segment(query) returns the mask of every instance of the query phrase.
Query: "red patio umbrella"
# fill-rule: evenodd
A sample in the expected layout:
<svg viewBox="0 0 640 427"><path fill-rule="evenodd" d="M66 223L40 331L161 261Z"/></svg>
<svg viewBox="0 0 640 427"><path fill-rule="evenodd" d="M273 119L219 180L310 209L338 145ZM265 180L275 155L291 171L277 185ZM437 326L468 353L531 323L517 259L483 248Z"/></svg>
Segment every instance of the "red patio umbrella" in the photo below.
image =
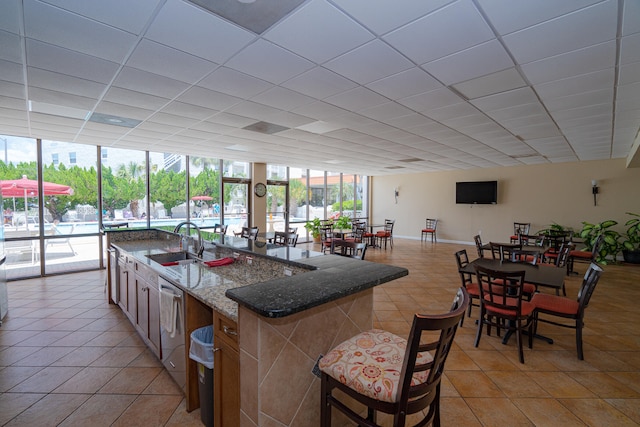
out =
<svg viewBox="0 0 640 427"><path fill-rule="evenodd" d="M27 198L32 197L38 197L38 181L29 179L24 174L21 179L13 180L0 180L0 190L3 197L24 197L25 205L25 222L28 230L28 211ZM43 181L43 190L45 196L58 195L74 195L74 190L69 186Z"/></svg>
<svg viewBox="0 0 640 427"><path fill-rule="evenodd" d="M193 196L191 199L195 201L209 201L213 200L213 197L204 195L200 195L202 196Z"/></svg>

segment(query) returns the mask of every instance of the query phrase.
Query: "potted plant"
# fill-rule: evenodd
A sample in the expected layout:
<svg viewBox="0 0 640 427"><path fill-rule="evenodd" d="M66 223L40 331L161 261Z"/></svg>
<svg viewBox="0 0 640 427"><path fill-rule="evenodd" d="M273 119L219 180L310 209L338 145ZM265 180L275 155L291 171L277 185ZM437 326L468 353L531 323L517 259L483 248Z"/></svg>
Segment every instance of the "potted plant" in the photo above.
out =
<svg viewBox="0 0 640 427"><path fill-rule="evenodd" d="M314 240L314 242L319 242L320 240L321 229L322 225L321 220L317 217L316 217L312 220L307 222L304 227L312 236Z"/></svg>
<svg viewBox="0 0 640 427"><path fill-rule="evenodd" d="M351 218L347 216L341 216L337 218L337 219L334 223L334 229L349 229L352 227L351 222Z"/></svg>
<svg viewBox="0 0 640 427"><path fill-rule="evenodd" d="M582 238L585 245L585 250L591 251L597 239L601 235L603 235L603 240L596 262L603 264L607 264L607 257L611 257L613 262L615 262L618 252L620 252L621 246L619 242L620 234L616 231L609 228L618 224L616 220L606 220L598 224L593 224L582 221L583 227L580 233L580 237Z"/></svg>
<svg viewBox="0 0 640 427"><path fill-rule="evenodd" d="M628 227L626 231L625 238L621 243L624 261L629 263L640 264L640 214L631 213L630 211L625 213L634 217L628 220L624 225Z"/></svg>

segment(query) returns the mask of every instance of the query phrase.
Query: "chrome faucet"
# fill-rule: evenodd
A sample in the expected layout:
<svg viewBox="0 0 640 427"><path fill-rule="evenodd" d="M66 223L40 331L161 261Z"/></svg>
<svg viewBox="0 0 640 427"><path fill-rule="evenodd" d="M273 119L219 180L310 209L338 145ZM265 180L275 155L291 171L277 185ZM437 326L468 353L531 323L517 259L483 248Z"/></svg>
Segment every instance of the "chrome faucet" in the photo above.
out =
<svg viewBox="0 0 640 427"><path fill-rule="evenodd" d="M195 251L196 247L193 248L195 252L198 257L202 257L204 250L204 244L200 228L195 224L189 221L184 221L175 226L173 233L178 233L182 226L186 225L189 227L193 227L196 231L198 236L197 251ZM189 238L189 234L184 234L185 237ZM188 248L182 248L186 250Z"/></svg>

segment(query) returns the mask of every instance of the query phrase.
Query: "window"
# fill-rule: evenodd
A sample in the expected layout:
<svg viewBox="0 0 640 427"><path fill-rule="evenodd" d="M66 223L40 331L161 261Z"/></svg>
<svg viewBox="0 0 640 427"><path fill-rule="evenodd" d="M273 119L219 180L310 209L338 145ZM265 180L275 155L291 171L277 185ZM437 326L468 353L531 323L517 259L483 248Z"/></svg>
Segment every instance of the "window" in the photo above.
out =
<svg viewBox="0 0 640 427"><path fill-rule="evenodd" d="M58 165L59 163L59 157L58 153L52 153L52 161L53 165Z"/></svg>
<svg viewBox="0 0 640 427"><path fill-rule="evenodd" d="M108 158L107 148L101 148L101 157L102 161L106 161Z"/></svg>
<svg viewBox="0 0 640 427"><path fill-rule="evenodd" d="M76 164L76 152L69 152L69 163L73 165L74 164Z"/></svg>

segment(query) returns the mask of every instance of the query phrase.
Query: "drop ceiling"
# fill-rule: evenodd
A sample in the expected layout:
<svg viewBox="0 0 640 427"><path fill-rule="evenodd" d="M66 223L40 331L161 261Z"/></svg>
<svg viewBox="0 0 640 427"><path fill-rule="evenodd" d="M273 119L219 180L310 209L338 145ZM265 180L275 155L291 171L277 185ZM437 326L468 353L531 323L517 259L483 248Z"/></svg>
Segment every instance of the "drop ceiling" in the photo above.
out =
<svg viewBox="0 0 640 427"><path fill-rule="evenodd" d="M270 163L332 171L378 175L623 158L633 159L640 122L640 3L636 0L509 0L315 0L197 1L198 5L185 0L1 0L0 13L0 134L23 136L96 145ZM215 5L226 17L207 10L207 4Z"/></svg>

